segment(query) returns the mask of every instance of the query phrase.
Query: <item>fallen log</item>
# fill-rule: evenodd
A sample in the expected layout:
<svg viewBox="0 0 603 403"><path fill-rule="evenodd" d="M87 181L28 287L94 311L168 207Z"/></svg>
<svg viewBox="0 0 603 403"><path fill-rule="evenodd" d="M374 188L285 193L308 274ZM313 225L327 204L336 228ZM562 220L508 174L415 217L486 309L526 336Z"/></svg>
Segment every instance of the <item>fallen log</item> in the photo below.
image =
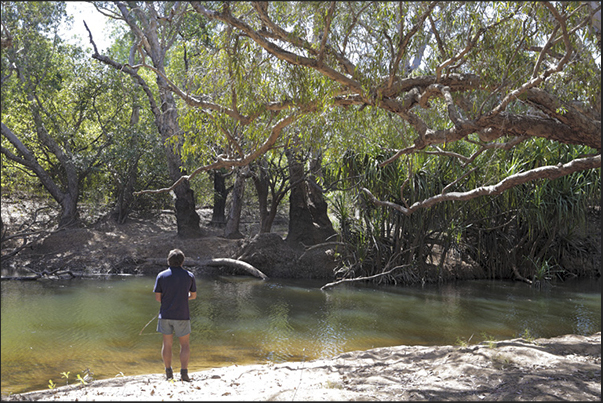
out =
<svg viewBox="0 0 603 403"><path fill-rule="evenodd" d="M66 272L58 273L58 275L46 276L41 274L33 276L2 276L1 281L9 280L20 281L34 281L40 279L55 280L64 279L68 279L64 277L60 277L60 275L65 274L69 274L69 279L78 278L110 277L111 276L135 276L134 274L122 273L74 273L70 272Z"/></svg>
<svg viewBox="0 0 603 403"><path fill-rule="evenodd" d="M1 279L1 281L9 280L22 281L34 281L41 277L39 276L2 276Z"/></svg>
<svg viewBox="0 0 603 403"><path fill-rule="evenodd" d="M264 280L269 278L266 275L252 265L241 260L228 258L197 259L186 257L184 264L186 266L228 266L238 268L244 270L254 276ZM161 265L167 265L167 260L164 258L147 258L142 260L143 262Z"/></svg>
<svg viewBox="0 0 603 403"><path fill-rule="evenodd" d="M241 260L226 258L215 258L213 259L205 260L200 262L201 265L212 266L229 266L243 269L251 274L264 280L269 278L263 273L250 264Z"/></svg>
<svg viewBox="0 0 603 403"><path fill-rule="evenodd" d="M48 272L50 271L45 270L41 272L34 271L30 269L25 269L35 274L34 276L2 276L1 279L2 281L6 280L27 281L34 281L40 278L55 279L60 279L62 275L69 275L71 279L79 276L71 272L71 271L59 268Z"/></svg>

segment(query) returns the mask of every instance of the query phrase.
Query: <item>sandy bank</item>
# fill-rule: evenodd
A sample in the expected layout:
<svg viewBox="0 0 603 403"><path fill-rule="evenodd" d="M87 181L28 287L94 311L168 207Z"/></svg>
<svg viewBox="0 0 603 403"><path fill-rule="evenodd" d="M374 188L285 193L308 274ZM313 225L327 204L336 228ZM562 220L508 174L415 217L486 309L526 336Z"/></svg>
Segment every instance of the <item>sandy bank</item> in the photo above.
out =
<svg viewBox="0 0 603 403"><path fill-rule="evenodd" d="M232 366L191 373L191 383L180 382L179 374L175 374L176 382L165 381L163 373L92 381L86 386L75 385L9 396L3 396L3 400L55 400L59 401L164 400L228 401L283 400L291 401L408 400L517 401L540 400L601 401L601 332L590 336L567 335L548 339L525 340L517 339L466 346L397 346L345 353L328 359L267 365Z"/></svg>

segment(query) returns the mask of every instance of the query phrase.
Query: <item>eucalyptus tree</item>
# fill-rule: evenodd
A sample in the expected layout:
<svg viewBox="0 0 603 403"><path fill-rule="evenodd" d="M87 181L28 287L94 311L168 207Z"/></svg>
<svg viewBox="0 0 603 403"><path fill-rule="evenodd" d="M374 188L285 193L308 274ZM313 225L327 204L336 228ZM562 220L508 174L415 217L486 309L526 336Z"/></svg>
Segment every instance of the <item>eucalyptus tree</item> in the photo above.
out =
<svg viewBox="0 0 603 403"><path fill-rule="evenodd" d="M2 2L2 24L11 35L11 44L2 50L2 148L3 164L13 164L36 176L44 187L60 206L59 227L79 223L78 203L82 194L83 182L99 169L105 161L105 151L113 140L112 134L122 117L126 102L119 92L113 91L111 78L91 64L79 48L64 44L56 34L57 25L65 18L64 3L50 2Z"/></svg>
<svg viewBox="0 0 603 403"><path fill-rule="evenodd" d="M593 8L586 3L514 2L291 2L215 3L191 2L195 10L210 21L217 21L249 38L276 61L281 61L315 73L333 84L325 102L335 107L377 108L395 116L400 129L387 135L401 136L405 146L392 151L380 164L384 165L414 153L432 152L447 158L453 155L461 164L488 150L504 148L540 140L588 146L592 149L587 155L515 173L492 184L482 183L467 191L454 192L454 186L408 206L376 198L367 188L363 189L374 203L387 206L407 215L444 201L467 200L485 195L495 195L528 181L561 177L577 171L600 168L601 131L600 118L600 69L592 56L600 53L600 2ZM468 142L467 154L451 153L445 149L455 142ZM467 175L473 167L470 162L466 170Z"/></svg>
<svg viewBox="0 0 603 403"><path fill-rule="evenodd" d="M165 169L166 163L165 152L155 125L153 115L148 109L143 107L144 94L139 94L140 89L126 77L120 74L121 80L116 80L121 85L115 90L120 92L128 102L128 107L131 111L129 120L120 121L120 127L112 133L113 142L107 149L106 161L101 172L103 179L99 184L97 189L102 191L113 206L111 216L118 223L124 223L133 211L143 214L152 210L162 209L172 201L168 194L166 198L135 197L134 192L151 187L159 187L164 186L171 181Z"/></svg>
<svg viewBox="0 0 603 403"><path fill-rule="evenodd" d="M172 132L165 140L170 144L179 146L180 166L201 165L189 175L183 175L169 187L155 190L148 190L138 193L159 193L177 189L180 185L187 182L200 172L225 168L244 167L272 148L284 146L286 136L281 134L301 116L317 109L316 103L302 101L308 90L290 77L301 72L282 63L271 65L260 48L251 49L249 39L228 29L224 30L211 23L201 27L202 20L196 13L188 14L181 3L124 4L116 2L116 6L127 21L145 10L149 17L146 28L137 30L130 26L137 35L146 39L134 43L132 55L143 54L136 62L119 63L97 54L92 57L110 64L142 81L142 74L137 71L142 67L153 72L166 89L174 92L188 109L183 109L179 122L180 132ZM168 42L174 46L169 55L169 68L159 68L154 60L150 65L146 60L148 39L169 28L171 33L178 32L182 40ZM233 192L243 189L244 175L238 177L239 186L234 188ZM226 232L236 235L237 229L226 226ZM97 3L100 10L109 10L106 4ZM162 9L165 13L153 14L150 9ZM178 24L185 18L189 18L186 23ZM192 24L199 26L195 35L195 30Z"/></svg>
<svg viewBox="0 0 603 403"><path fill-rule="evenodd" d="M165 145L168 173L172 181L178 181L185 172L181 158L179 138L182 134L178 121L178 107L166 77L166 66L169 62L169 52L177 40L187 6L179 2L96 2L95 5L100 12L114 19L125 22L133 36L128 60L117 61L106 55L99 54L93 39L90 35L94 50L92 57L132 77L144 91L157 128ZM172 189L175 195L175 207L179 237L196 237L201 235L200 218L195 209L195 197L188 181L182 179ZM154 72L156 87L152 88L148 83L149 77L138 72L141 65L146 65L148 57Z"/></svg>
<svg viewBox="0 0 603 403"><path fill-rule="evenodd" d="M514 188L526 192L528 182L559 178L584 170L586 178L592 178L591 171L600 169L600 65L595 61L600 55L600 3L498 2L283 2L221 3L191 2L195 10L209 21L217 21L249 38L276 62L284 62L295 69L300 85L313 86L302 100L310 104L326 106L310 116L324 122L322 140L333 147L326 154L338 159L346 150L380 159L377 166L369 165L357 185L374 205L409 217L419 210L430 209L421 213L416 224L389 218L381 220L382 229L390 228L393 221L396 235L406 227L411 233L393 237L394 243L402 242L384 262L403 249L423 247L414 234L433 235L447 248L460 232L457 224L477 219L476 211L489 201L468 203L485 195L490 199ZM428 216L440 221L453 216L449 228L437 234L425 230ZM457 212L433 208L448 200L465 207ZM540 151L550 144L558 144L566 152L554 152L542 159ZM374 174L377 179L389 165L389 180L366 181ZM424 263L428 250L414 254L414 259ZM377 228L379 221L367 222L366 228ZM379 256L374 257L373 266L380 267ZM593 176L600 189L600 172ZM518 241L535 240L518 234ZM371 231L362 235L378 240ZM377 256L385 245L376 245ZM501 221L508 220L508 215L499 214Z"/></svg>
<svg viewBox="0 0 603 403"><path fill-rule="evenodd" d="M276 145L283 130L303 114L316 108L310 104L296 105L295 100L283 98L277 83L279 66L268 66L264 56L256 50L251 53L247 38L232 34L230 30L216 30L215 26L204 27L196 14L187 13L187 3L175 2L127 2L94 2L98 10L114 18L124 20L136 37L128 63L119 62L96 52L93 57L134 77L145 89L159 129L165 142L178 151L172 156L168 155L170 170L174 183L168 188L142 191L138 194L174 191L178 196L178 189L188 188L188 181L201 172L246 165ZM159 109L153 95L154 91L139 72L141 66L155 74L161 105ZM172 92L176 94L190 110L186 110L179 122L178 111ZM202 164L188 176L184 170L187 161L194 160ZM196 30L193 23L202 28ZM190 36L191 31L198 34Z"/></svg>

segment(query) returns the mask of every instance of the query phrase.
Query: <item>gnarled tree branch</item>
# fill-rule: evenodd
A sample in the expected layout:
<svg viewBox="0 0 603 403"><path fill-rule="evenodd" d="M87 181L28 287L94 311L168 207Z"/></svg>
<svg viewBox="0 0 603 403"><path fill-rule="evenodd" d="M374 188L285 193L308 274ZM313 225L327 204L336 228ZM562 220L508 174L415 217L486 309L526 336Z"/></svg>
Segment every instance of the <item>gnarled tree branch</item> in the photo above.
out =
<svg viewBox="0 0 603 403"><path fill-rule="evenodd" d="M369 198L373 203L377 205L391 208L400 212L405 215L409 215L418 210L430 207L438 203L449 201L464 201L487 195L488 196L498 195L504 191L527 182L542 179L555 179L579 171L590 169L601 168L601 154L595 156L578 159L573 160L565 164L539 167L528 171L512 175L506 178L494 185L479 187L466 192L449 192L433 196L422 201L416 202L407 208L392 202L378 200L367 188L360 188Z"/></svg>

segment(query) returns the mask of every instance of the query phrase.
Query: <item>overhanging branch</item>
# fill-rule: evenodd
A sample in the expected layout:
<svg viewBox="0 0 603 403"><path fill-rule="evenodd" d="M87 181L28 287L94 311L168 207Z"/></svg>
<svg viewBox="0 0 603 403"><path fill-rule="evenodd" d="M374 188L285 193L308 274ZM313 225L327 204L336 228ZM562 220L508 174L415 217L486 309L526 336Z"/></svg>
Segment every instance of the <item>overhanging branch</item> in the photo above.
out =
<svg viewBox="0 0 603 403"><path fill-rule="evenodd" d="M192 180L198 174L205 171L223 168L229 168L247 165L272 148L277 141L283 129L287 126L291 124L299 118L301 114L309 111L300 111L280 120L273 128L270 135L262 145L242 158L231 160L221 159L210 164L196 168L190 175L183 175L169 187L155 190L144 190L133 193L134 195L163 193L168 192L176 188L181 182Z"/></svg>
<svg viewBox="0 0 603 403"><path fill-rule="evenodd" d="M464 201L473 199L482 196L492 196L497 195L509 189L528 182L540 179L547 179L552 180L578 171L601 168L601 154L595 156L573 160L565 164L539 167L528 171L512 175L504 179L495 185L479 187L466 192L451 192L437 195L415 203L407 208L392 202L378 200L367 188L360 188L375 205L388 207L398 211L405 215L409 215L420 209L428 208L445 201Z"/></svg>

